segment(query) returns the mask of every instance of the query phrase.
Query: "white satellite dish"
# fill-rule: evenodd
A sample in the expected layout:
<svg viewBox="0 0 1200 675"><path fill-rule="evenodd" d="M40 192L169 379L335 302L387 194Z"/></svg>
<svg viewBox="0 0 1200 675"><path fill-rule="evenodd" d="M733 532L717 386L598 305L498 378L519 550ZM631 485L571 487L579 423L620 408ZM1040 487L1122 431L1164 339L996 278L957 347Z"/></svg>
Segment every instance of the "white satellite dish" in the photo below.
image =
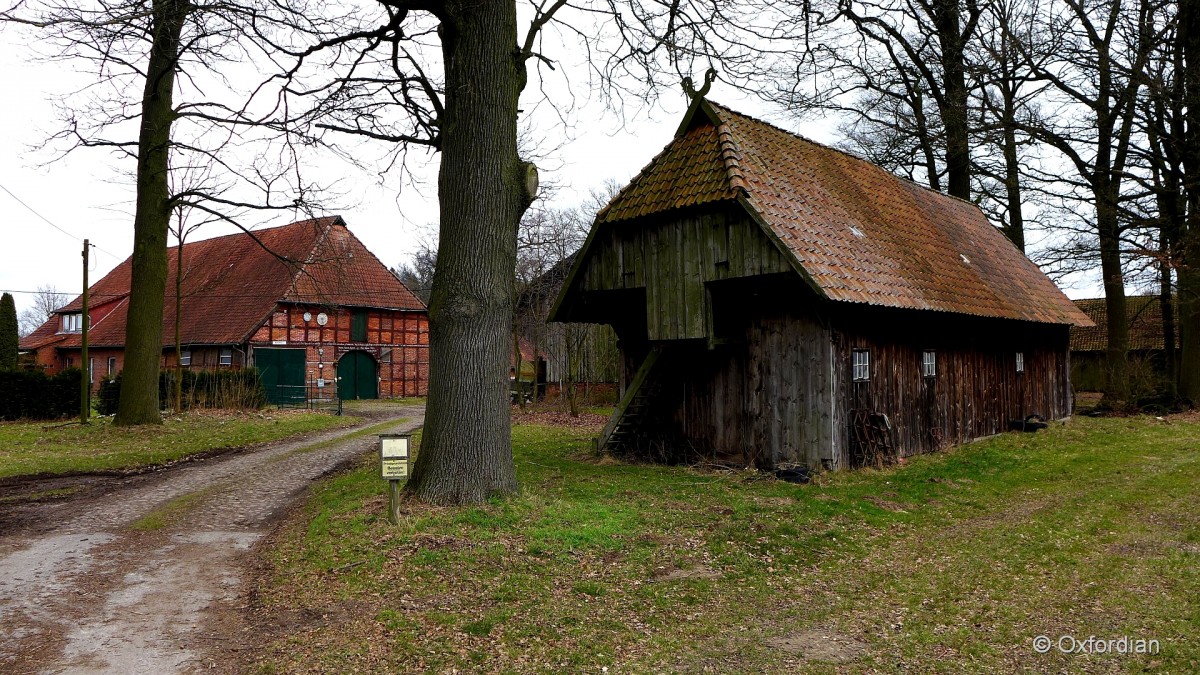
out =
<svg viewBox="0 0 1200 675"><path fill-rule="evenodd" d="M318 325L325 326L328 322L328 316L324 313L319 313L316 318Z"/></svg>
<svg viewBox="0 0 1200 675"><path fill-rule="evenodd" d="M306 323L312 319L312 316L310 312L305 312L303 315L303 319Z"/></svg>

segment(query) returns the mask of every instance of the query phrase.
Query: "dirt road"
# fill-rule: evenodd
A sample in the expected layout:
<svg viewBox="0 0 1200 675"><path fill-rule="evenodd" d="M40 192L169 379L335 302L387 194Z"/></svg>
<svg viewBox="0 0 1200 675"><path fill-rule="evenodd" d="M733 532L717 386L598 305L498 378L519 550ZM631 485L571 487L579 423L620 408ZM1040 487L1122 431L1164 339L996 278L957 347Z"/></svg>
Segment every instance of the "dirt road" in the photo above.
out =
<svg viewBox="0 0 1200 675"><path fill-rule="evenodd" d="M62 501L0 507L0 564L0 672L33 673L170 673L203 670L215 665L204 661L208 640L221 640L222 618L237 614L250 559L247 551L270 530L273 520L295 501L313 481L373 449L377 434L413 430L423 422L423 407L370 408L371 417L363 425L187 464L161 472L125 479L97 479L80 496ZM365 434L354 432L387 422Z"/></svg>

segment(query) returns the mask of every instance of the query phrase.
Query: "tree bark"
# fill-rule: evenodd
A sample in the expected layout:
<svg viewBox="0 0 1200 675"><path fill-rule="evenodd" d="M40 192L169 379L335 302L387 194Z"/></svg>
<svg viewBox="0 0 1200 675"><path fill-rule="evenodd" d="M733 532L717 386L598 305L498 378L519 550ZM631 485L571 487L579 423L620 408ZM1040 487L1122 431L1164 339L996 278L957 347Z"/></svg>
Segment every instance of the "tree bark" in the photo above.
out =
<svg viewBox="0 0 1200 675"><path fill-rule="evenodd" d="M1097 187L1097 229L1099 238L1102 281L1105 292L1107 349L1106 353L1107 367L1104 397L1109 404L1121 405L1128 400L1129 390L1127 358L1129 339L1124 280L1120 250L1118 215L1115 196L1108 187ZM1099 172L1096 181L1104 181L1108 174Z"/></svg>
<svg viewBox="0 0 1200 675"><path fill-rule="evenodd" d="M518 220L533 198L526 186L527 166L520 161L516 145L518 98L525 81L524 66L518 54L516 8L512 0L453 0L445 4L440 30L445 72L445 99L441 125L441 164L439 177L440 237L430 303L430 385L422 443L407 490L418 499L439 504L469 504L517 491L512 454L508 397L508 361L513 313L512 283L515 267Z"/></svg>
<svg viewBox="0 0 1200 675"><path fill-rule="evenodd" d="M946 151L947 194L966 200L970 200L970 151L968 127L968 93L960 10L958 0L936 0L933 9L933 17L939 39L945 103L940 110L945 131Z"/></svg>
<svg viewBox="0 0 1200 675"><path fill-rule="evenodd" d="M114 423L118 425L161 424L158 381L162 348L163 304L167 273L167 241L170 213L170 194L168 177L171 129L175 116L172 100L182 27L191 8L187 0L154 0L152 7L153 36L142 103L137 166L132 269L121 392Z"/></svg>
<svg viewBox="0 0 1200 675"><path fill-rule="evenodd" d="M1178 36L1183 53L1186 109L1186 129L1184 153L1184 191L1187 197L1186 232L1183 237L1183 263L1179 272L1178 287L1181 352L1179 386L1179 395L1194 404L1200 401L1200 3L1196 0L1180 0Z"/></svg>

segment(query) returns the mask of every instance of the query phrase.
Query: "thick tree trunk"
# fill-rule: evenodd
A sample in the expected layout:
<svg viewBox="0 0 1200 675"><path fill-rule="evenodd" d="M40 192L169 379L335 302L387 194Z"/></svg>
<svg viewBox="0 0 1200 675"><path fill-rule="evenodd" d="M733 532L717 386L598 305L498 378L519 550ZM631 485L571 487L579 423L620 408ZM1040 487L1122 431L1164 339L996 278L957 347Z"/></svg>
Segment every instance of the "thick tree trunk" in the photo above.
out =
<svg viewBox="0 0 1200 675"><path fill-rule="evenodd" d="M1005 229L1006 236L1024 253L1025 250L1019 156L1014 122L1016 113L1012 93L1006 91L1004 128L1003 133L1003 152L1005 163L1005 184L1007 200L1008 220Z"/></svg>
<svg viewBox="0 0 1200 675"><path fill-rule="evenodd" d="M933 6L934 21L939 38L944 91L943 103L940 110L945 131L946 148L947 194L966 200L970 200L970 151L968 127L968 93L960 12L958 0L937 0Z"/></svg>
<svg viewBox="0 0 1200 675"><path fill-rule="evenodd" d="M1129 390L1127 358L1129 340L1125 290L1118 234L1118 222L1115 199L1104 199L1105 190L1096 190L1098 198L1097 209L1097 228L1099 237L1102 280L1105 293L1107 349L1106 356L1107 368L1104 398L1109 404L1120 405L1128 400Z"/></svg>
<svg viewBox="0 0 1200 675"><path fill-rule="evenodd" d="M162 350L163 303L167 273L167 239L170 215L169 152L174 114L172 98L182 27L191 6L186 0L153 0L153 37L142 104L138 154L132 271L121 391L114 424L129 425L160 423L158 380Z"/></svg>
<svg viewBox="0 0 1200 675"><path fill-rule="evenodd" d="M1177 32L1182 43L1185 82L1186 118L1187 123L1184 154L1184 190L1187 197L1187 230L1183 237L1183 264L1179 273L1178 286L1181 351L1179 387L1179 395L1194 404L1200 402L1200 0L1180 0L1179 25Z"/></svg>
<svg viewBox="0 0 1200 675"><path fill-rule="evenodd" d="M512 293L518 220L532 199L526 184L526 168L519 158L516 146L518 97L524 82L523 64L518 60L516 9L513 0L455 0L447 3L440 31L445 65L445 101L441 129L441 165L439 178L440 238L430 306L430 385L422 443L407 490L421 500L441 504L472 504L517 490L511 446L508 377L513 300Z"/></svg>

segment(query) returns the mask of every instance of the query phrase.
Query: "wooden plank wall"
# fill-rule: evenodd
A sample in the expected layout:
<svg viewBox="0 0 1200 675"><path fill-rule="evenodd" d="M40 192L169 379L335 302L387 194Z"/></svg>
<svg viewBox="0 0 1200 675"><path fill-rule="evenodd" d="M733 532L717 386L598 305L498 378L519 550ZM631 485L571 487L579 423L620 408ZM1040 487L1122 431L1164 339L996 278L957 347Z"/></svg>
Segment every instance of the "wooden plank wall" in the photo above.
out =
<svg viewBox="0 0 1200 675"><path fill-rule="evenodd" d="M864 329L859 321L853 332L834 331L835 386L838 413L844 415L856 408L887 414L893 426L892 439L901 456L933 451L1008 430L1008 423L1035 413L1047 419L1059 419L1071 415L1071 396L1066 328L997 321L961 320L956 330L947 326L955 320L939 319L940 331L923 330L916 313L907 325L911 330L886 332ZM868 382L852 382L851 351L862 348L870 351L871 376ZM839 435L835 465L848 464L848 419L839 419L834 423ZM936 351L937 373L934 378L924 378L921 368L923 352L928 349ZM1024 353L1025 373L1016 373L1016 352Z"/></svg>
<svg viewBox="0 0 1200 675"><path fill-rule="evenodd" d="M798 312L777 311L756 316L745 326L744 339L712 350L693 348L674 359L678 369L672 375L682 389L672 416L682 435L698 450L711 457L767 468L790 463L821 467L833 444L832 384L830 368L829 331L814 318Z"/></svg>
<svg viewBox="0 0 1200 675"><path fill-rule="evenodd" d="M791 267L775 246L741 208L734 205L715 212L676 212L670 220L653 219L610 226L597 233L579 274L575 291L583 293L617 289L646 288L647 337L651 340L703 339L708 336L705 282L791 271Z"/></svg>

